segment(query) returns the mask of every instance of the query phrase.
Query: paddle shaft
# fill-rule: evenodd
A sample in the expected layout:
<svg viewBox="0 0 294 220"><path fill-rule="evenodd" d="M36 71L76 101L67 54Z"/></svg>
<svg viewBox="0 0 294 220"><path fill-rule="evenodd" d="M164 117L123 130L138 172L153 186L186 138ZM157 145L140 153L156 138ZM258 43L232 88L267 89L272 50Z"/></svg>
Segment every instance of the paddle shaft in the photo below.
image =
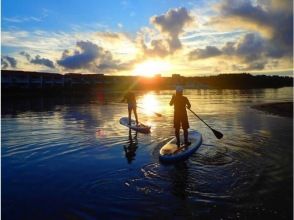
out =
<svg viewBox="0 0 294 220"><path fill-rule="evenodd" d="M224 136L223 135L221 132L217 131L209 126L206 122L201 119L197 114L190 109L188 110L190 111L200 120L207 126L208 126L217 138L220 139Z"/></svg>
<svg viewBox="0 0 294 220"><path fill-rule="evenodd" d="M211 129L212 129L209 125L198 116L195 112L190 109L187 109L191 112L200 120Z"/></svg>

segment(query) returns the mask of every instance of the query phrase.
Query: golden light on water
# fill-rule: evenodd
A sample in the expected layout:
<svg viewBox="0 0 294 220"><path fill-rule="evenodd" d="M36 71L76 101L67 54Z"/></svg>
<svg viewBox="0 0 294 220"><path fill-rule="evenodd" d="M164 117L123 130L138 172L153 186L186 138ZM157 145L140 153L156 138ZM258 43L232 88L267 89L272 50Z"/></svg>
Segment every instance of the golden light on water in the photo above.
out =
<svg viewBox="0 0 294 220"><path fill-rule="evenodd" d="M154 112L160 112L161 108L160 107L159 102L157 98L154 94L150 93L146 94L138 100L138 106L139 106L143 109L141 109L145 114L150 115L154 115Z"/></svg>
<svg viewBox="0 0 294 220"><path fill-rule="evenodd" d="M146 76L151 77L155 75L156 74L160 74L168 72L170 69L171 71L171 64L165 61L159 60L148 60L144 62L136 65L133 72L136 75Z"/></svg>

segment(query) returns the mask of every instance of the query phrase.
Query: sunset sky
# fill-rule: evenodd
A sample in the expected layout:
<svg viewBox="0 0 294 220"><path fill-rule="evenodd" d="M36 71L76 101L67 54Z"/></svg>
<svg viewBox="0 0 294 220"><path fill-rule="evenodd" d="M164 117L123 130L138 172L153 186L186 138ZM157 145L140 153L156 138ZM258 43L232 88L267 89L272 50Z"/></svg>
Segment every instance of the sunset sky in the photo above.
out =
<svg viewBox="0 0 294 220"><path fill-rule="evenodd" d="M167 76L176 73L186 76L191 76L235 72L241 72L292 75L293 63L293 9L292 0L210 0L116 0L108 1L86 0L73 0L69 1L61 0L2 0L1 63L2 69L12 69L53 72L102 73L111 75L144 75L148 76L159 74Z"/></svg>

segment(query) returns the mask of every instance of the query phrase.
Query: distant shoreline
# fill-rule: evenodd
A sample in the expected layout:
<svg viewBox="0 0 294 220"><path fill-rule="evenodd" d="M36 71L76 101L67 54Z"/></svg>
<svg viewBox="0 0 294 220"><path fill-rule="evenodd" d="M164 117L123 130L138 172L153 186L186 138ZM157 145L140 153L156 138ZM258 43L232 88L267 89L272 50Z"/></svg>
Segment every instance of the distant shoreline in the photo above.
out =
<svg viewBox="0 0 294 220"><path fill-rule="evenodd" d="M65 91L86 92L90 90L100 89L113 91L138 90L157 90L174 89L176 85L181 85L186 89L255 89L272 88L293 87L293 77L269 76L264 75L254 76L248 73L234 74L221 74L213 76L182 76L179 74L174 74L170 77L164 77L159 74L153 77L133 76L115 76L100 74L81 74L69 73L64 75L55 73L17 71L1 70L1 86L5 92L3 93L26 93L32 91L34 93L42 91L49 91L50 94L53 90Z"/></svg>
<svg viewBox="0 0 294 220"><path fill-rule="evenodd" d="M268 103L256 105L251 106L252 108L268 113L280 116L286 117L293 118L293 102L279 102L275 103Z"/></svg>

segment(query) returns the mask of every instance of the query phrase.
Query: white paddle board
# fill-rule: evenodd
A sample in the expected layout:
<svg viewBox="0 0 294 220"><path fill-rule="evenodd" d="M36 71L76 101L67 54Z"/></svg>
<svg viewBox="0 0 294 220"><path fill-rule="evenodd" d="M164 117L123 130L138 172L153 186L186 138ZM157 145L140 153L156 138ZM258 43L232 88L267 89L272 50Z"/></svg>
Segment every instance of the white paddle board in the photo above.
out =
<svg viewBox="0 0 294 220"><path fill-rule="evenodd" d="M127 117L122 117L119 122L123 125L133 130L143 133L150 133L151 126L143 125L145 124L140 123L137 125L136 126L136 122L135 120L131 120L131 124L129 124L129 118Z"/></svg>

